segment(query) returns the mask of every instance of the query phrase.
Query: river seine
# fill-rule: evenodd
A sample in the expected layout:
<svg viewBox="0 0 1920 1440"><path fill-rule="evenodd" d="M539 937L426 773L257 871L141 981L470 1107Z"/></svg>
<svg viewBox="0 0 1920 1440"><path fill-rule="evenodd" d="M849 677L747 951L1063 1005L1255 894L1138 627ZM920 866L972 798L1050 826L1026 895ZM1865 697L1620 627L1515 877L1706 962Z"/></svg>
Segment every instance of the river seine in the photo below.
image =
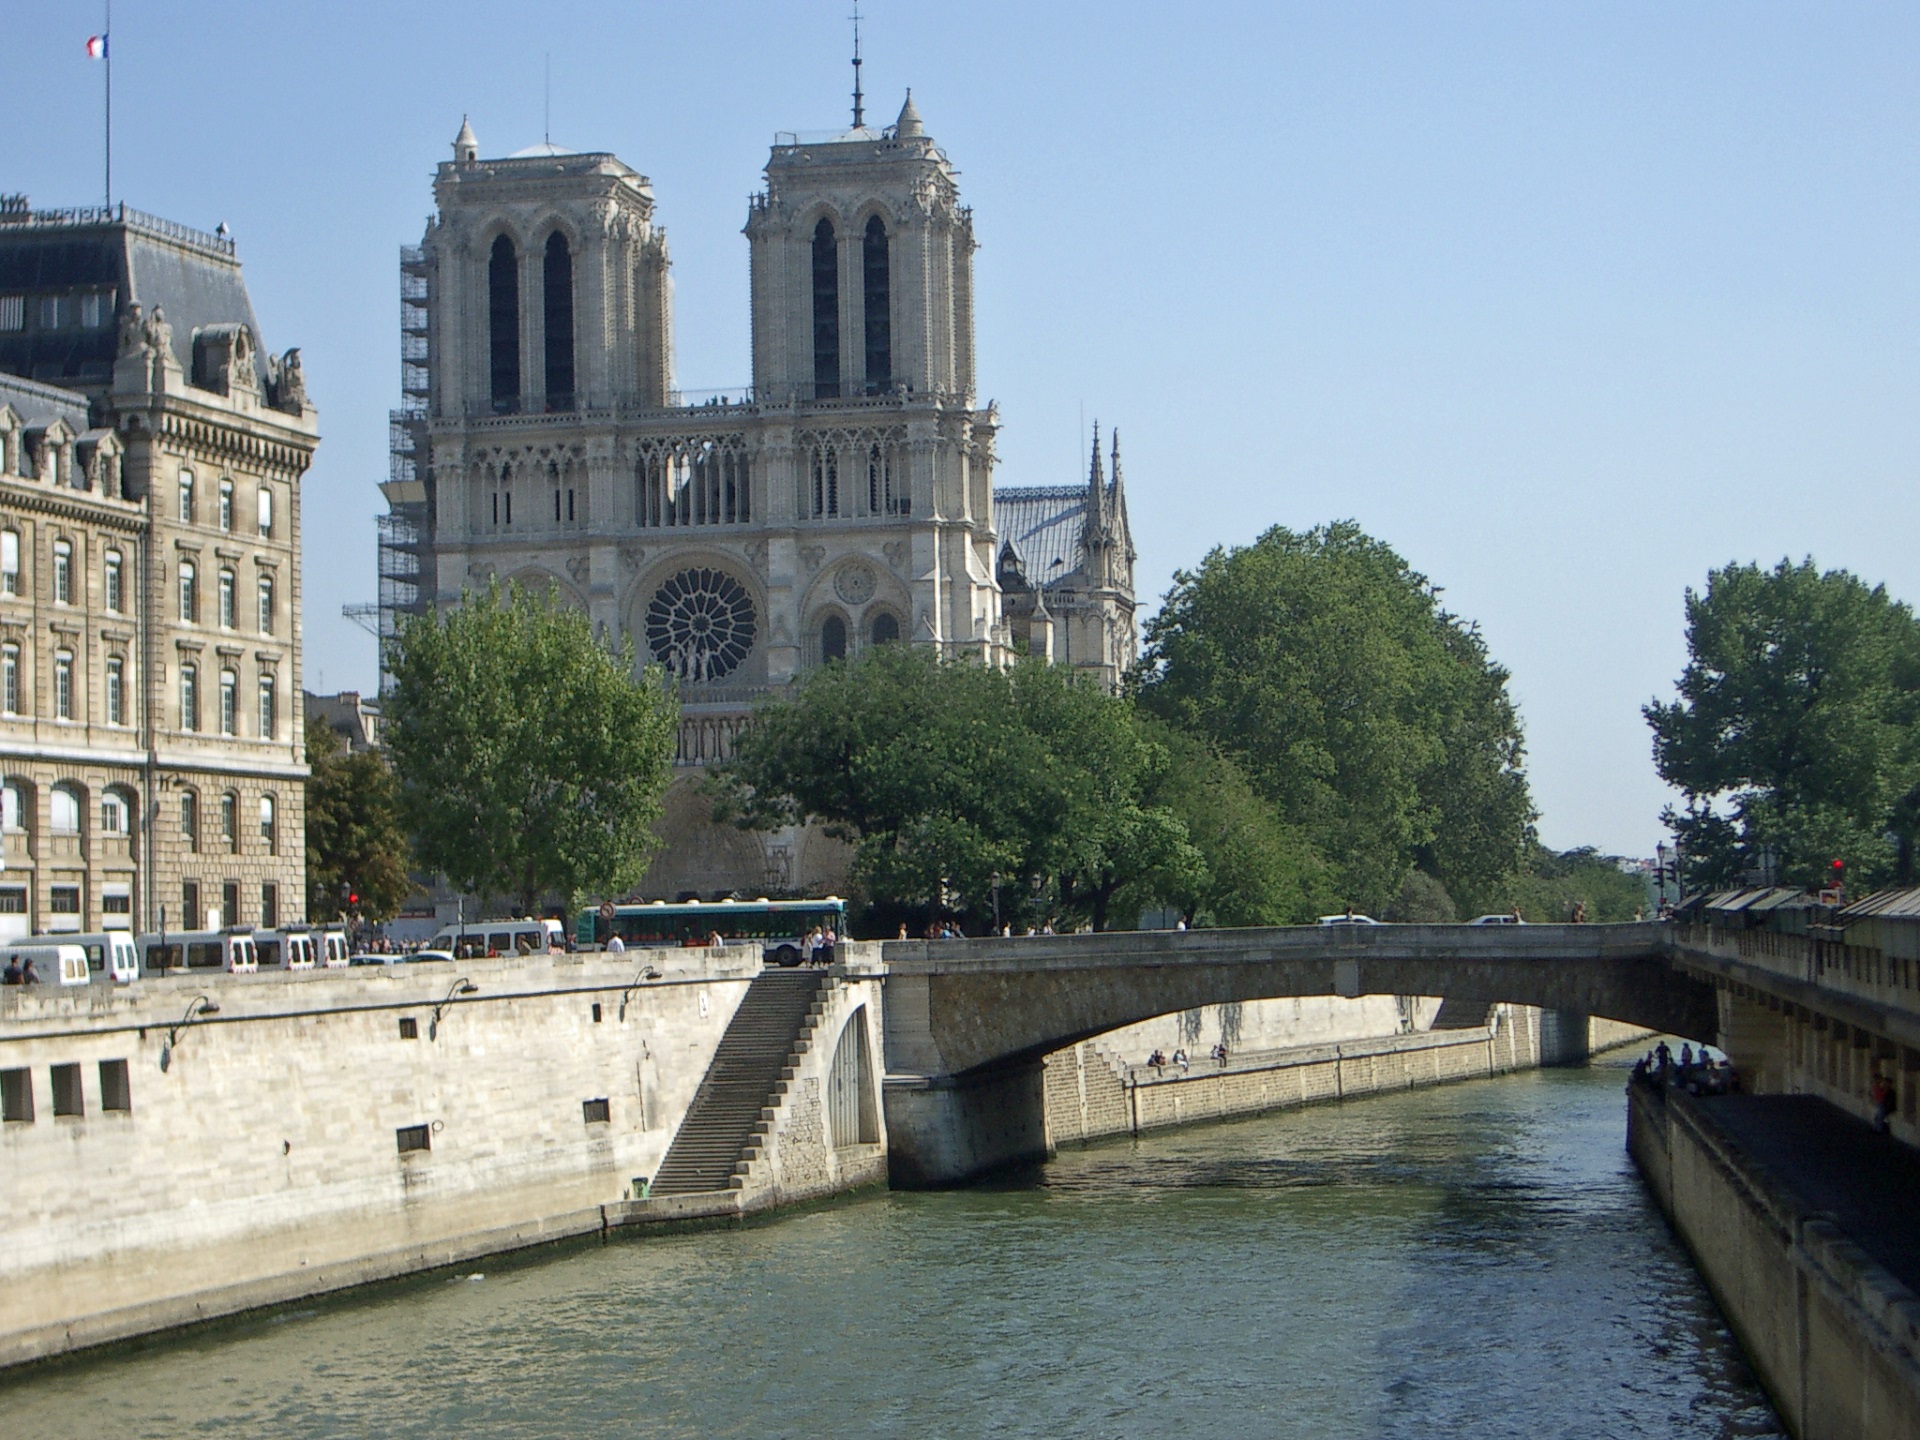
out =
<svg viewBox="0 0 1920 1440"><path fill-rule="evenodd" d="M959 1193L874 1195L732 1231L650 1236L403 1284L67 1364L0 1385L0 1434L39 1437L925 1437L1418 1437L1685 1437L1702 1440L1784 1435L1688 1261L1641 1190L1624 1152L1623 1064L1601 1063L1291 1112L1070 1152L1031 1173Z"/></svg>

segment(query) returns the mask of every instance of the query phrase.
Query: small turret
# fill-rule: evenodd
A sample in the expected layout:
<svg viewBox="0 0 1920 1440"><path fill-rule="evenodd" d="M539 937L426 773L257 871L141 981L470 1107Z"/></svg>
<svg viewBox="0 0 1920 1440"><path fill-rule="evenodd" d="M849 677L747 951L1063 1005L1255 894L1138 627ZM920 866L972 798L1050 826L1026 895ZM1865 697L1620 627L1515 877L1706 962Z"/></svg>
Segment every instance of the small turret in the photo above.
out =
<svg viewBox="0 0 1920 1440"><path fill-rule="evenodd" d="M459 165L469 165L477 162L478 156L477 138L472 130L467 116L463 114L462 124L453 144L455 162Z"/></svg>
<svg viewBox="0 0 1920 1440"><path fill-rule="evenodd" d="M1088 488L1087 510L1083 533L1083 543L1090 550L1107 542L1106 498L1098 425L1097 419L1094 425Z"/></svg>
<svg viewBox="0 0 1920 1440"><path fill-rule="evenodd" d="M894 128L895 138L900 140L923 137L925 132L921 116L913 103L910 87Z"/></svg>

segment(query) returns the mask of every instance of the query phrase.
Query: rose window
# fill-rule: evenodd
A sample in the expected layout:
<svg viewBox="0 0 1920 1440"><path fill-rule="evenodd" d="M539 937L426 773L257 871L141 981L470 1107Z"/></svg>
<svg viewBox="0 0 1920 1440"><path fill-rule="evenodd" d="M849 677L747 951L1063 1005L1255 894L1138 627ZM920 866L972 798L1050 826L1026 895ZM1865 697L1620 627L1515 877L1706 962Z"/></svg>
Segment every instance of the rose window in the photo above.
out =
<svg viewBox="0 0 1920 1440"><path fill-rule="evenodd" d="M707 683L720 680L733 672L751 651L756 636L755 607L742 585L723 571L701 567L680 572L661 585L648 606L645 632L652 656L684 683Z"/></svg>

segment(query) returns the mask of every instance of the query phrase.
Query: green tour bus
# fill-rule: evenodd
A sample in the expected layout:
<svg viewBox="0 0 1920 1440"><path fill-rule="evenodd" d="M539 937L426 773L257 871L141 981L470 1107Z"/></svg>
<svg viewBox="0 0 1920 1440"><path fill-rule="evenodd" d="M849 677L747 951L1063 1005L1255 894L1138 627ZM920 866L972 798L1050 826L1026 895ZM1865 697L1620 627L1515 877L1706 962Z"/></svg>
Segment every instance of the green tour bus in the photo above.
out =
<svg viewBox="0 0 1920 1440"><path fill-rule="evenodd" d="M717 935L725 946L758 944L766 963L794 967L812 958L805 952L805 939L816 927L845 939L845 901L838 897L801 900L732 900L607 904L581 910L576 918L575 943L578 950L603 948L616 933L627 948L706 947Z"/></svg>

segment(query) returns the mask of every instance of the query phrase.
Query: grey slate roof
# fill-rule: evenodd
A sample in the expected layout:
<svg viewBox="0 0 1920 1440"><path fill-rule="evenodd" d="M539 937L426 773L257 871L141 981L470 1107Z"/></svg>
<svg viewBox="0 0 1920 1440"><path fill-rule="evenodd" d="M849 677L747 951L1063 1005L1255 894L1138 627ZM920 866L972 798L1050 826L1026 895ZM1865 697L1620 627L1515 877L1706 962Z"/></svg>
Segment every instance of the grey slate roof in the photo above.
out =
<svg viewBox="0 0 1920 1440"><path fill-rule="evenodd" d="M29 428L50 423L56 418L64 419L78 436L89 433L89 403L84 394L0 372L0 405L11 405Z"/></svg>
<svg viewBox="0 0 1920 1440"><path fill-rule="evenodd" d="M1081 538L1086 516L1087 490L1086 485L1043 487L1009 487L993 491L995 525L1003 546L1010 545L1021 563L1030 584L1043 589L1075 571L1082 563Z"/></svg>

